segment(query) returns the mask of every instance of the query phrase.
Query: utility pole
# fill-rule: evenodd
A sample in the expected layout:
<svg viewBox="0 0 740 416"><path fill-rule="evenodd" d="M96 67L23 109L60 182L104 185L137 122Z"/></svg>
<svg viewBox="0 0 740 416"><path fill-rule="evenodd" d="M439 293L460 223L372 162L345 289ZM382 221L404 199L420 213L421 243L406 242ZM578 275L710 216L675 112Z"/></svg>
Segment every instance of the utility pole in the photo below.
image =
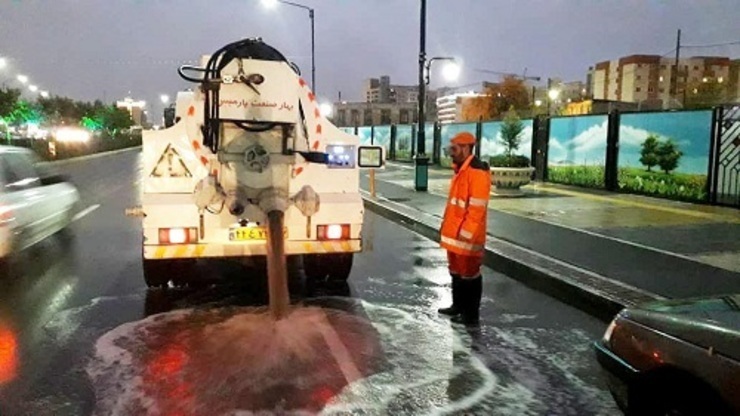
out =
<svg viewBox="0 0 740 416"><path fill-rule="evenodd" d="M671 94L672 98L677 99L678 92L679 72L680 46L681 48L681 29L678 29L677 34L676 52L675 57L672 80L672 88Z"/></svg>

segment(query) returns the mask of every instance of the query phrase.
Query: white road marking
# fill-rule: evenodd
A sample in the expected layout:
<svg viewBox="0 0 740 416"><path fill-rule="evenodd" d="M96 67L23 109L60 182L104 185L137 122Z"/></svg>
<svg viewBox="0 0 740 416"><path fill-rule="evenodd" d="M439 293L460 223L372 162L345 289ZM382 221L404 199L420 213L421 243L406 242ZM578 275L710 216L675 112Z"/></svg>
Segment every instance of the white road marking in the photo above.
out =
<svg viewBox="0 0 740 416"><path fill-rule="evenodd" d="M94 204L81 211L75 215L72 219L72 222L76 221L84 217L94 211L100 207L100 204Z"/></svg>

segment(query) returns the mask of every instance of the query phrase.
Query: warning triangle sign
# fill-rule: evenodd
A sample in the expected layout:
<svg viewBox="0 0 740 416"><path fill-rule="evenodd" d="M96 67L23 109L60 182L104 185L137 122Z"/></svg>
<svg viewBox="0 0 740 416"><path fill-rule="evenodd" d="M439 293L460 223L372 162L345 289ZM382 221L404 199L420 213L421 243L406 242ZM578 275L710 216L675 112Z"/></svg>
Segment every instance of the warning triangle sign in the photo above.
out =
<svg viewBox="0 0 740 416"><path fill-rule="evenodd" d="M168 144L151 173L150 177L168 178L187 177L192 177L191 173L176 149L172 147L172 144Z"/></svg>

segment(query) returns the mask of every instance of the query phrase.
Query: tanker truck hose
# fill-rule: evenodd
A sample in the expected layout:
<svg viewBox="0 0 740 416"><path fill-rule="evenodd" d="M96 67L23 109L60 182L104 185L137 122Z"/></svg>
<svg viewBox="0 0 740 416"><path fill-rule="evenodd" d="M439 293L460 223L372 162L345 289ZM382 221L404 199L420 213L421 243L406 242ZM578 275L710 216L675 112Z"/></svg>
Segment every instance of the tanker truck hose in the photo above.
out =
<svg viewBox="0 0 740 416"><path fill-rule="evenodd" d="M268 212L267 263L269 302L269 309L274 319L278 320L283 318L287 315L290 305L290 297L287 279L287 268L285 254L285 241L283 233L284 223L284 212L277 210Z"/></svg>
<svg viewBox="0 0 740 416"><path fill-rule="evenodd" d="M221 79L221 70L225 67L234 59L249 58L282 61L291 66L296 73L301 73L296 65L288 61L281 53L258 38L250 38L231 43L217 50L210 58L205 68L201 68L188 65L184 65L178 68L178 73L182 79L191 82L201 84L205 96L204 103L204 117L202 129L203 137L203 145L208 147L213 153L218 152L220 128L220 112L219 108L220 96L220 87L213 81ZM254 132L261 132L275 128L276 123L250 123L238 121L234 121L235 125L247 131ZM185 74L186 70L204 73L202 78L195 78Z"/></svg>
<svg viewBox="0 0 740 416"><path fill-rule="evenodd" d="M196 83L203 83L205 78L194 78L185 74L185 71L191 71L204 73L207 71L203 68L197 67L190 65L183 65L178 68L178 73L181 78L189 82Z"/></svg>

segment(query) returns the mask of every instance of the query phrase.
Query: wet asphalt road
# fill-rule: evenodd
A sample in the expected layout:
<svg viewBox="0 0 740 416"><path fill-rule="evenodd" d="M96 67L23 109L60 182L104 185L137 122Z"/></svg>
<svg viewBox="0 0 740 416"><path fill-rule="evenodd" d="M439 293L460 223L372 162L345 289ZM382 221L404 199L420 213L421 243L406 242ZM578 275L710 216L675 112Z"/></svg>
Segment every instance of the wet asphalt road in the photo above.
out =
<svg viewBox="0 0 740 416"><path fill-rule="evenodd" d="M364 253L357 255L349 285L311 283L295 288L293 297L302 308L287 322L320 346L288 369L276 365L259 374L253 361L280 362L279 348L234 348L240 341L228 328L260 328L259 307L265 303L264 275L235 262L199 265L204 272L221 280L215 287L164 291L147 291L141 273L139 220L124 217L124 209L137 204L139 152L135 151L60 166L79 188L82 200L79 210L86 213L69 230L21 254L21 274L0 281L0 415L140 414L145 408L151 414L233 414L237 410L286 414L299 410L337 414L574 414L619 414L607 392L589 344L602 335L606 324L486 268L481 328L474 331L458 327L437 316L435 310L450 300L444 253L434 243L367 211ZM260 374L274 386L258 390L259 380L241 380ZM188 366L200 369L192 379L185 376ZM214 346L215 333L231 341ZM300 274L300 262L294 263L292 272ZM222 376L229 383L213 383ZM312 339L314 328L322 334Z"/></svg>

